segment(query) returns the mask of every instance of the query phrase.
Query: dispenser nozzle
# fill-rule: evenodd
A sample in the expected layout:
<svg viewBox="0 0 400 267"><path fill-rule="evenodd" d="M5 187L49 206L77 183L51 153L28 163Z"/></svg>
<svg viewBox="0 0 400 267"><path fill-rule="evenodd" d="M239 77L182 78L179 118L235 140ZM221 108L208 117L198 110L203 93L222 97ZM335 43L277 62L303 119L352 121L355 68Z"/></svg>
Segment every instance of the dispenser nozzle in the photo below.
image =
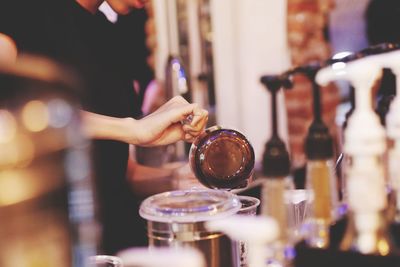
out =
<svg viewBox="0 0 400 267"><path fill-rule="evenodd" d="M349 80L355 87L362 81L374 81L378 78L381 73L381 68L375 64L371 64L368 58L358 59L358 60L346 63L344 62L337 62L329 66L325 67L318 71L316 77L316 81L319 85L324 86L328 85L331 82L337 80Z"/></svg>
<svg viewBox="0 0 400 267"><path fill-rule="evenodd" d="M319 62L313 62L307 65L302 65L285 72L285 76L290 78L294 75L299 74L303 75L310 81L312 85L313 99L313 108L314 118L312 123L309 128L308 133L306 137L305 147L305 151L308 159L324 159L329 158L333 156L333 140L329 132L328 127L324 123L322 119L321 110L320 89L318 85L315 80L316 75L323 65L323 63Z"/></svg>
<svg viewBox="0 0 400 267"><path fill-rule="evenodd" d="M382 68L388 68L392 70L396 75L400 73L400 50L395 50L397 51L392 51L387 53L376 55L374 55L367 58L373 61L373 63L377 64Z"/></svg>
<svg viewBox="0 0 400 267"><path fill-rule="evenodd" d="M371 46L356 53L351 54L340 59L332 59L327 61L328 66L320 70L316 78L317 83L325 87L330 81L341 79L350 80L351 83L355 80L354 76L360 76L362 72L366 76L371 76L376 79L378 76L381 68L385 67L392 68L389 66L385 66L384 62L389 62L385 58L390 58L398 51L390 52L400 48L400 44L390 43L384 43L372 46ZM396 62L395 58L392 62ZM376 63L378 63L378 67Z"/></svg>
<svg viewBox="0 0 400 267"><path fill-rule="evenodd" d="M272 92L276 92L283 87L287 89L290 89L292 86L291 82L286 75L265 75L261 77L260 81L263 85L264 84L268 91Z"/></svg>
<svg viewBox="0 0 400 267"><path fill-rule="evenodd" d="M381 43L379 44L373 45L358 52L357 54L358 54L363 57L368 56L380 54L385 53L396 50L400 48L399 44L395 43Z"/></svg>
<svg viewBox="0 0 400 267"><path fill-rule="evenodd" d="M311 62L310 64L299 66L289 70L284 73L285 76L290 76L298 73L306 75L308 77L312 78L318 71L320 69L323 67L323 63L315 61L316 62Z"/></svg>
<svg viewBox="0 0 400 267"><path fill-rule="evenodd" d="M293 75L298 74L296 73L302 74L306 76L313 82L316 74L318 70L323 66L320 62L314 62L307 65L299 66L289 70L283 73L281 78L283 82L282 83L284 88L286 89L290 89L293 87L293 83L292 79Z"/></svg>
<svg viewBox="0 0 400 267"><path fill-rule="evenodd" d="M331 65L338 62L349 62L366 57L367 56L374 55L391 51L395 50L400 48L400 44L390 43L383 43L375 45L374 45L364 49L355 53L351 52L345 52L339 53L339 56L334 57L326 61L326 65Z"/></svg>
<svg viewBox="0 0 400 267"><path fill-rule="evenodd" d="M263 156L263 174L268 177L284 177L290 173L290 163L289 154L286 148L285 144L280 138L278 132L278 125L277 102L277 92L286 85L287 86L291 85L291 84L287 76L283 75L266 75L261 77L260 81L265 85L267 89L271 94L271 112L272 132L272 136L267 142L265 146L265 150Z"/></svg>
<svg viewBox="0 0 400 267"><path fill-rule="evenodd" d="M381 68L367 57L346 63L344 62L337 62L330 66L324 68L319 71L316 76L316 82L323 86L334 80L349 80L355 89L356 109L350 118L345 133L345 139L344 150L348 153L354 155L363 155L379 153L385 149L384 138L384 130L380 123L378 116L374 113L372 108L371 93L373 85L382 73ZM363 130L368 128L368 131Z"/></svg>

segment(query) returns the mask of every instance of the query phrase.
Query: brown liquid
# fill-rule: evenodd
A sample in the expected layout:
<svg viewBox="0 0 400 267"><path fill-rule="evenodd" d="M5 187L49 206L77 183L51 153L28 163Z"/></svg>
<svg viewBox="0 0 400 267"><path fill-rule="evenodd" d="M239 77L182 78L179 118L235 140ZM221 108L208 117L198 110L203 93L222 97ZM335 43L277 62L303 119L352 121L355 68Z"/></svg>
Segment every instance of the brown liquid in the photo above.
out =
<svg viewBox="0 0 400 267"><path fill-rule="evenodd" d="M311 171L310 175L312 187L314 190L314 201L313 205L314 211L314 216L316 219L323 220L328 224L330 224L332 220L332 216L331 212L332 208L332 203L330 177L329 170L327 166L323 164L319 164L321 165L315 166L309 171Z"/></svg>
<svg viewBox="0 0 400 267"><path fill-rule="evenodd" d="M210 188L227 189L231 189L241 187L246 185L254 167L254 151L250 144L244 136L236 131L219 129L204 136L197 142L195 150L191 159L192 168L196 176L201 183Z"/></svg>

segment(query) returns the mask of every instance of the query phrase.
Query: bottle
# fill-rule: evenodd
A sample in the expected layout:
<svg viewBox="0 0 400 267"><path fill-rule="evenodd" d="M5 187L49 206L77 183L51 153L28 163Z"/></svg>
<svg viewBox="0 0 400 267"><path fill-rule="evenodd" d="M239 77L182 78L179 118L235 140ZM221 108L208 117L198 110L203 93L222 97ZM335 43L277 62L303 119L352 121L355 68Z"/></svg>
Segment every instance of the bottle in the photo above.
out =
<svg viewBox="0 0 400 267"><path fill-rule="evenodd" d="M262 164L262 177L263 183L261 195L261 215L265 216L269 216L276 220L280 230L277 240L271 245L274 252L272 261L276 261L284 266L288 265L291 259L288 256L292 250L291 237L291 230L289 226L289 221L288 206L286 200L286 196L294 187L293 181L290 175L290 161L289 154L284 143L279 136L278 132L277 111L276 99L278 90L282 88L284 84L288 82L285 78L279 75L261 76L261 81L271 94L271 112L272 134L265 147Z"/></svg>
<svg viewBox="0 0 400 267"><path fill-rule="evenodd" d="M322 119L321 114L320 87L315 81L315 75L322 66L318 63L313 63L308 65L295 68L285 73L290 77L296 74L302 74L312 83L313 101L313 113L314 117L307 134L305 142L305 153L307 158L306 167L306 188L309 193L309 201L310 211L307 221L307 226L306 241L310 247L319 248L328 248L329 244L329 238L330 226L336 219L337 213L338 199L337 180L334 171L334 165L333 158L334 154L333 143L333 139L329 132L328 128Z"/></svg>
<svg viewBox="0 0 400 267"><path fill-rule="evenodd" d="M390 43L380 43L382 44L373 45L354 53L346 53L348 52L341 53L337 56L327 61L325 65L332 65L339 66L344 63L346 63L369 56L377 55L380 54L395 50L399 48L398 44ZM346 167L349 163L349 159L347 154L341 153L338 159L336 168L340 178L341 196L341 202L340 213L343 214L347 211L347 192L346 183L345 179ZM354 87L350 85L349 90L350 109L346 112L345 117L340 135L341 140L344 140L343 131L347 128L348 119L352 114L355 108L356 108ZM378 108L377 113L380 112L385 114L384 106L380 105ZM341 141L341 146L345 142ZM381 120L382 123L382 117Z"/></svg>
<svg viewBox="0 0 400 267"><path fill-rule="evenodd" d="M344 63L324 68L317 73L316 80L320 85L325 85L329 82L338 79L345 79L350 81L355 89L355 96L356 106L353 114L349 119L345 134L344 152L349 155L349 164L346 168L346 177L348 192L348 202L350 211L348 227L340 245L341 250L354 250L364 254L386 255L393 252L394 248L389 236L386 219L384 215L384 211L387 205L387 197L385 183L383 157L386 147L385 133L377 115L372 108L371 93L372 87L381 72L381 68L370 59L362 58L349 63Z"/></svg>
<svg viewBox="0 0 400 267"><path fill-rule="evenodd" d="M388 210L393 214L388 213L389 219L396 224L400 224L400 164L399 166L400 158L400 106L400 85L400 64L398 63L400 59L400 51L391 51L383 54L371 56L369 60L372 60L381 67L390 69L396 76L396 89L397 93L390 106L386 118L386 127L389 147L388 148L388 173L389 179L388 179L390 187L394 194L393 208Z"/></svg>
<svg viewBox="0 0 400 267"><path fill-rule="evenodd" d="M377 157L360 157L356 159L352 158L352 164L350 168L351 173L349 173L350 178L348 186L349 190L349 198L351 210L348 219L348 226L340 246L340 250L354 250L364 254L373 254L383 256L393 253L395 249L388 230L388 223L385 214L386 200L386 196L385 192L378 193L377 190L373 190L372 187L379 188L385 188L381 178L383 174L382 168L378 165L382 164ZM365 178L367 178L369 184L366 189L366 183Z"/></svg>

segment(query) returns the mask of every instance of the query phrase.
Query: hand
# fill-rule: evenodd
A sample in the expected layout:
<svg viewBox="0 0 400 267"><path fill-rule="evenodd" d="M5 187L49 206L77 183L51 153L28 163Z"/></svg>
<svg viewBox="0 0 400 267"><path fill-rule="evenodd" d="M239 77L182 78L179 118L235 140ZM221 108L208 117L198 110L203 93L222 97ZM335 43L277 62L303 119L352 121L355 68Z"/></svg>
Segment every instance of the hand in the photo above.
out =
<svg viewBox="0 0 400 267"><path fill-rule="evenodd" d="M208 112L197 105L188 103L185 99L179 96L173 98L152 113L140 120L133 120L130 129L130 139L127 140L128 143L146 146L166 145L181 140L191 142L204 131L208 118ZM182 124L181 122L190 115L193 117L189 124Z"/></svg>
<svg viewBox="0 0 400 267"><path fill-rule="evenodd" d="M135 145L148 146L166 145L181 140L191 142L199 135L203 132L208 120L208 112L200 107L196 104L189 104L181 95L173 98L152 113L142 119L138 120L131 118L117 118L81 110L82 126L83 133L89 138L96 139L104 139L120 141ZM185 120L190 114L192 118L190 123L182 125L181 121Z"/></svg>
<svg viewBox="0 0 400 267"><path fill-rule="evenodd" d="M1 33L0 34L0 65L9 65L14 64L17 58L17 49L16 45L12 39L6 35Z"/></svg>

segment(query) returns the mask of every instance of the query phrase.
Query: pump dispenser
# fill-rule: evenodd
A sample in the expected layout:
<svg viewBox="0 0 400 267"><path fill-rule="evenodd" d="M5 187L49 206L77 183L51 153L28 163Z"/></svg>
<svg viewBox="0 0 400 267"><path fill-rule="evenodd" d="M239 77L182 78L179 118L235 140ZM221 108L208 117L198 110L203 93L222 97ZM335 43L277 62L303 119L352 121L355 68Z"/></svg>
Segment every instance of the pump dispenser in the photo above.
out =
<svg viewBox="0 0 400 267"><path fill-rule="evenodd" d="M399 50L373 56L372 55L369 59L382 68L388 68L396 75L396 96L393 100L390 106L389 111L386 116L386 121L387 135L390 145L388 153L389 181L391 188L395 192L396 205L394 217L394 222L399 225L400 221L400 164L399 166L400 158L400 88L400 50Z"/></svg>
<svg viewBox="0 0 400 267"><path fill-rule="evenodd" d="M313 101L313 109L314 117L307 134L305 142L305 153L307 157L306 172L306 187L310 194L310 213L307 225L307 229L306 240L309 246L317 248L327 248L329 244L329 232L330 226L335 220L337 216L338 195L336 178L334 172L334 162L333 158L334 154L333 143L333 139L328 128L321 118L320 86L315 82L315 75L322 66L318 63L298 67L286 73L290 77L296 74L302 74L312 83Z"/></svg>
<svg viewBox="0 0 400 267"><path fill-rule="evenodd" d="M337 67L350 62L367 57L391 51L399 48L398 44L388 43L380 43L382 44L373 45L354 53L345 53L341 56L335 57L326 61L324 65L334 65ZM348 158L345 153L341 153L338 158L336 165L336 170L340 172L339 176L341 181L341 204L340 213L343 214L347 211L347 193L346 182L343 174L346 173L346 166L348 162ZM354 110L356 105L354 87L350 85L349 98L350 104L350 109L346 112L345 116L345 120L342 126L342 130L346 129L348 123L348 119L352 114ZM380 113L379 110L384 110L388 107L384 107L385 105L378 104L377 112ZM344 138L341 133L340 140L342 143Z"/></svg>
<svg viewBox="0 0 400 267"><path fill-rule="evenodd" d="M381 68L366 58L362 58L349 63L340 62L320 70L317 74L316 79L317 83L323 86L334 80L341 79L349 80L355 89L355 109L348 121L348 125L344 133L345 137L344 150L350 158L349 164L346 168L349 210L349 220L345 235L340 245L341 250L355 250L364 254L388 255L392 251L393 247L387 235L387 228L383 212L387 204L382 157L386 148L385 133L377 115L372 109L371 90L374 83L381 75Z"/></svg>
<svg viewBox="0 0 400 267"><path fill-rule="evenodd" d="M288 231L289 230L287 209L285 203L285 195L289 190L294 189L293 180L289 177L290 171L290 163L289 154L284 143L278 135L277 108L277 94L280 89L289 82L285 77L277 75L270 76L262 76L261 81L271 94L271 107L272 135L266 144L263 156L262 166L263 182L262 195L261 214L265 216L270 216L276 220L281 230L275 247L276 252L275 258L283 264L286 260L284 255L285 249L290 249Z"/></svg>

